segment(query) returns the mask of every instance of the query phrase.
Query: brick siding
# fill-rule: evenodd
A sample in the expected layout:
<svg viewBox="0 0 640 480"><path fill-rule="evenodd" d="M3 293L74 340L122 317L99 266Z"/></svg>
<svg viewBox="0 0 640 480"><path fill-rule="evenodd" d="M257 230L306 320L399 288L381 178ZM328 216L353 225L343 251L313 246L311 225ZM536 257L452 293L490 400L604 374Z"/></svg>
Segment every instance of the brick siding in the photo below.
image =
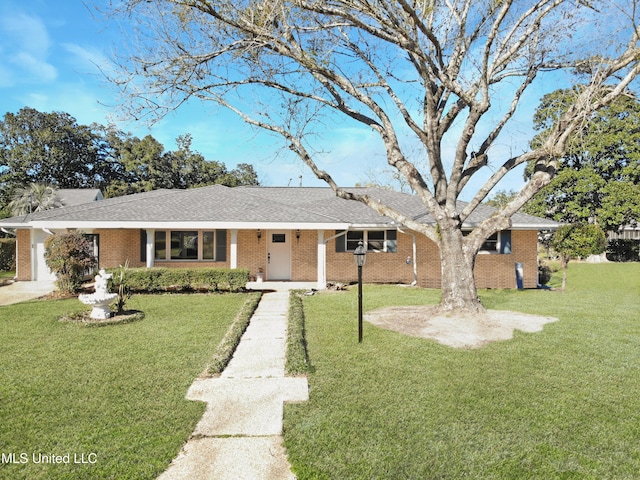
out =
<svg viewBox="0 0 640 480"><path fill-rule="evenodd" d="M417 278L419 287L439 288L441 280L439 252L435 244L423 235L416 233L417 259L413 259L412 245L413 239L412 234L397 232L397 253L368 252L362 280L372 283L398 283L409 284L414 281L413 264L407 262L407 258L417 262ZM535 288L537 283L537 231L512 231L512 254L479 254L476 259L475 274L477 288L515 288L515 262L523 263L525 288ZM142 267L147 264L141 260L141 237L139 229L103 229L92 232L100 235L100 268L118 267L128 259L130 267ZM290 234L291 258L291 281L317 281L317 259L318 237L316 230L302 230L298 240L294 229ZM262 238L258 239L257 230L240 230L237 234L237 267L248 269L254 279L260 268L267 274L267 251L268 231L262 229ZM335 239L327 241L326 250L327 257L326 280L346 283L357 281L357 271L352 252L336 252ZM19 280L31 280L30 246L30 230L17 230L17 276ZM230 267L231 230L227 230L227 253L225 262L197 261L154 261L155 266L172 267ZM335 231L324 231L324 239L334 236Z"/></svg>
<svg viewBox="0 0 640 480"><path fill-rule="evenodd" d="M371 283L411 283L413 279L413 266L406 263L407 257L412 257L412 236L398 232L397 239L397 253L368 252L366 256L366 263L363 269L363 281ZM353 252L336 252L336 238L327 243L327 281L348 282L357 281L357 268L355 264ZM325 239L334 235L335 231L325 231Z"/></svg>
<svg viewBox="0 0 640 480"><path fill-rule="evenodd" d="M32 280L31 251L31 231L26 229L17 229L16 250L17 248L16 257L16 276L18 281L28 281Z"/></svg>
<svg viewBox="0 0 640 480"><path fill-rule="evenodd" d="M512 231L512 254L477 254L474 274L478 288L516 288L515 262L523 263L524 288L535 288L537 284L537 231ZM413 265L407 264L407 257L412 257L412 235L399 233L397 253L367 253L367 259L363 271L363 281L375 283L411 283L413 279ZM441 284L440 258L437 245L423 235L416 233L417 265L418 286L429 288L440 288ZM327 244L327 281L353 282L357 280L357 271L352 252L335 253L335 239Z"/></svg>
<svg viewBox="0 0 640 480"><path fill-rule="evenodd" d="M266 231L261 232L262 238L258 239L257 234L257 230L239 230L237 234L237 268L248 269L252 278L254 278L259 269L266 270ZM227 243L230 246L230 237Z"/></svg>
<svg viewBox="0 0 640 480"><path fill-rule="evenodd" d="M92 232L99 235L99 268L114 268L124 264L128 259L129 267L141 267L147 264L141 261L141 245L140 230L132 229L99 229Z"/></svg>
<svg viewBox="0 0 640 480"><path fill-rule="evenodd" d="M312 282L317 281L318 236L317 231L308 231L300 230L300 239L297 239L295 231L293 231L291 236L292 240L292 255L291 259L292 269L292 280L297 281Z"/></svg>
<svg viewBox="0 0 640 480"><path fill-rule="evenodd" d="M514 230L512 234L512 254L480 254L476 257L475 276L477 288L516 288L515 266L516 262L523 264L524 282L524 288L535 288L537 284L537 231L522 231Z"/></svg>

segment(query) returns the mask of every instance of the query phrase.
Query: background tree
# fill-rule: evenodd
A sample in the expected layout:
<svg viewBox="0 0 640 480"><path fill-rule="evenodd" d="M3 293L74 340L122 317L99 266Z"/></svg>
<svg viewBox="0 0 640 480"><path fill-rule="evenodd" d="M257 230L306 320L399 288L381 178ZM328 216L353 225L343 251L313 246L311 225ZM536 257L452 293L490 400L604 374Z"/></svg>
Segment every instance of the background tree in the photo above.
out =
<svg viewBox="0 0 640 480"><path fill-rule="evenodd" d="M517 197L518 192L511 190L498 190L488 199L483 203L496 208L503 208L509 204L513 199Z"/></svg>
<svg viewBox="0 0 640 480"><path fill-rule="evenodd" d="M604 231L598 225L592 224L581 225L579 224L562 225L554 234L552 238L552 246L555 251L559 253L563 271L562 286L562 290L566 289L567 269L569 260L573 258L585 258L590 255L596 255L604 252L606 245L606 237Z"/></svg>
<svg viewBox="0 0 640 480"><path fill-rule="evenodd" d="M260 185L258 175L252 164L246 163L238 163L234 169L223 175L221 179L217 183L232 187L237 186L256 186Z"/></svg>
<svg viewBox="0 0 640 480"><path fill-rule="evenodd" d="M192 138L190 134L181 135L176 139L177 151L165 151L163 145L150 135L141 139L129 136L121 132L111 132L110 143L113 147L113 154L119 159L124 171L120 179L111 182L106 188L107 196L116 196L165 188L170 189L183 189L215 184L221 184L229 186L248 185L259 185L258 177L252 166L245 164L240 164L230 172L224 163L206 160L202 154L191 150Z"/></svg>
<svg viewBox="0 0 640 480"><path fill-rule="evenodd" d="M111 3L111 12L133 22L139 34L121 60L122 72L115 80L129 97L128 112L140 119L143 114L164 115L192 97L214 101L240 115L246 122L281 136L287 146L341 197L358 201L431 239L439 248L442 271L442 310L482 311L472 275L476 256L486 237L511 226L511 216L553 179L568 139L594 112L626 93L639 71L638 33L635 0L605 1L540 0L536 1L454 0L444 2L404 0L392 2L285 0L166 0L162 1L128 0ZM388 164L400 172L437 222L435 227L412 219L369 196L356 194L338 186L332 176L318 167L316 151L328 149L331 139L321 133L338 119L370 129L380 137ZM492 148L538 77L556 71L571 71L585 85L541 145L514 156L494 154ZM462 225L509 170L529 163L535 164L529 181L513 200L467 235L462 234ZM475 174L489 167L488 178L464 207L456 201ZM404 147L418 145L428 167L420 172Z"/></svg>
<svg viewBox="0 0 640 480"><path fill-rule="evenodd" d="M201 154L191 150L192 136L187 134L177 137L176 142L178 149L174 152L168 152L161 157L162 167L154 171L154 184L159 188L183 188L197 187L224 182L224 176L228 174L225 165L214 161L207 162Z"/></svg>
<svg viewBox="0 0 640 480"><path fill-rule="evenodd" d="M526 208L530 213L569 223L597 223L606 231L615 230L624 225L640 218L640 102L633 96L623 95L605 107L587 117L584 126L569 137L565 154L559 160L558 173L551 183L538 193ZM573 104L584 87L578 86L571 89L558 90L544 96L535 114L534 127L541 132L532 140L532 149L543 143L560 118ZM531 177L533 166L529 166L524 174L526 178Z"/></svg>
<svg viewBox="0 0 640 480"><path fill-rule="evenodd" d="M108 173L103 171L97 145L98 135L88 126L79 125L71 115L59 112L43 113L31 108L25 107L16 114L8 112L0 123L0 196L4 195L3 204L7 203L12 187L27 185L31 183L53 185L63 188L91 188L102 185L110 180Z"/></svg>
<svg viewBox="0 0 640 480"><path fill-rule="evenodd" d="M106 189L107 196L111 197L153 190L156 186L156 171L162 168L162 157L164 153L164 146L149 134L142 139L128 135L122 132L110 131L108 141L112 150L111 154L123 168L123 173L119 178L109 183Z"/></svg>
<svg viewBox="0 0 640 480"><path fill-rule="evenodd" d="M43 113L31 108L25 107L16 114L8 112L0 123L0 217L11 215L11 208L7 207L13 196L22 196L24 185L47 185L57 188L100 188L107 197L116 196L162 188L189 188L217 183L231 186L259 184L258 176L249 164L240 164L230 172L222 162L206 161L202 155L191 150L192 135L186 134L177 138L178 151L166 151L163 145L150 135L140 139L117 129L96 124L88 126L78 124L71 115L59 112ZM36 197L35 192L31 192L32 202Z"/></svg>
<svg viewBox="0 0 640 480"><path fill-rule="evenodd" d="M62 202L58 195L57 187L49 185L32 183L28 186L15 189L11 202L8 205L13 216L19 216L59 207L63 206Z"/></svg>

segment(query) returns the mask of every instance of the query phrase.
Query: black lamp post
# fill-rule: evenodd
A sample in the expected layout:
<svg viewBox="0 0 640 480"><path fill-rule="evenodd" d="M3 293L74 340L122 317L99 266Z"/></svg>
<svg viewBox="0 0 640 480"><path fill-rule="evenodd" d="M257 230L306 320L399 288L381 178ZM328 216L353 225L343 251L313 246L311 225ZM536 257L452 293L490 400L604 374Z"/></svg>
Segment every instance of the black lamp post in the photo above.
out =
<svg viewBox="0 0 640 480"><path fill-rule="evenodd" d="M362 342L363 334L362 300L362 268L366 261L366 249L365 249L362 241L360 241L357 247L354 252L354 256L355 262L358 268L358 340L360 344Z"/></svg>

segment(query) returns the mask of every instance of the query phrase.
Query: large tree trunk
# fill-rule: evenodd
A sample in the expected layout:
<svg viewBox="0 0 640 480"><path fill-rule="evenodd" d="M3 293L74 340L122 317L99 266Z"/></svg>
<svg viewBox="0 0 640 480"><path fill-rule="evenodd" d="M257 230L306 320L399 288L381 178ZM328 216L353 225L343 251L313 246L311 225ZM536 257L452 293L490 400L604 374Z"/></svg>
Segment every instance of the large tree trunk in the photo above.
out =
<svg viewBox="0 0 640 480"><path fill-rule="evenodd" d="M471 313L480 313L485 311L478 297L473 274L475 259L475 252L465 251L464 238L460 229L456 228L440 229L440 253L442 282L441 286L442 294L440 309L444 311L463 311Z"/></svg>

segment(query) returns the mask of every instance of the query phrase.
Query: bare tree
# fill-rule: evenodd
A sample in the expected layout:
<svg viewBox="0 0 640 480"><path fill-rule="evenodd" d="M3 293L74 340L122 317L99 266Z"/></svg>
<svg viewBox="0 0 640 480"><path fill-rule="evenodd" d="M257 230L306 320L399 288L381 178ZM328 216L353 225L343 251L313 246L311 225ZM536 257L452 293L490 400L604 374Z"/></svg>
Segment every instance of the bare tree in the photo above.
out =
<svg viewBox="0 0 640 480"><path fill-rule="evenodd" d="M111 3L111 13L128 20L137 27L131 47L120 59L123 70L117 77L132 114L139 118L145 114L160 116L193 97L210 100L236 112L244 121L281 136L291 150L341 197L359 201L434 241L439 247L442 271L442 310L482 311L472 274L476 256L484 240L494 233L511 227L511 216L552 179L568 139L596 110L629 91L640 69L636 0L328 0L124 0ZM312 136L334 113L369 128L381 138L387 163L402 174L436 221L436 226L419 222L369 196L354 194L337 185L330 173L319 169ZM580 94L539 148L527 150L495 159L493 147L528 92L537 88L543 78L562 73L575 84L583 84ZM525 163L535 163L534 173L519 193L497 213L476 227L469 235L463 235L462 224L508 172ZM489 176L466 205L456 201L471 178L486 170ZM422 159L429 166L421 171L405 150L408 135L421 147Z"/></svg>

